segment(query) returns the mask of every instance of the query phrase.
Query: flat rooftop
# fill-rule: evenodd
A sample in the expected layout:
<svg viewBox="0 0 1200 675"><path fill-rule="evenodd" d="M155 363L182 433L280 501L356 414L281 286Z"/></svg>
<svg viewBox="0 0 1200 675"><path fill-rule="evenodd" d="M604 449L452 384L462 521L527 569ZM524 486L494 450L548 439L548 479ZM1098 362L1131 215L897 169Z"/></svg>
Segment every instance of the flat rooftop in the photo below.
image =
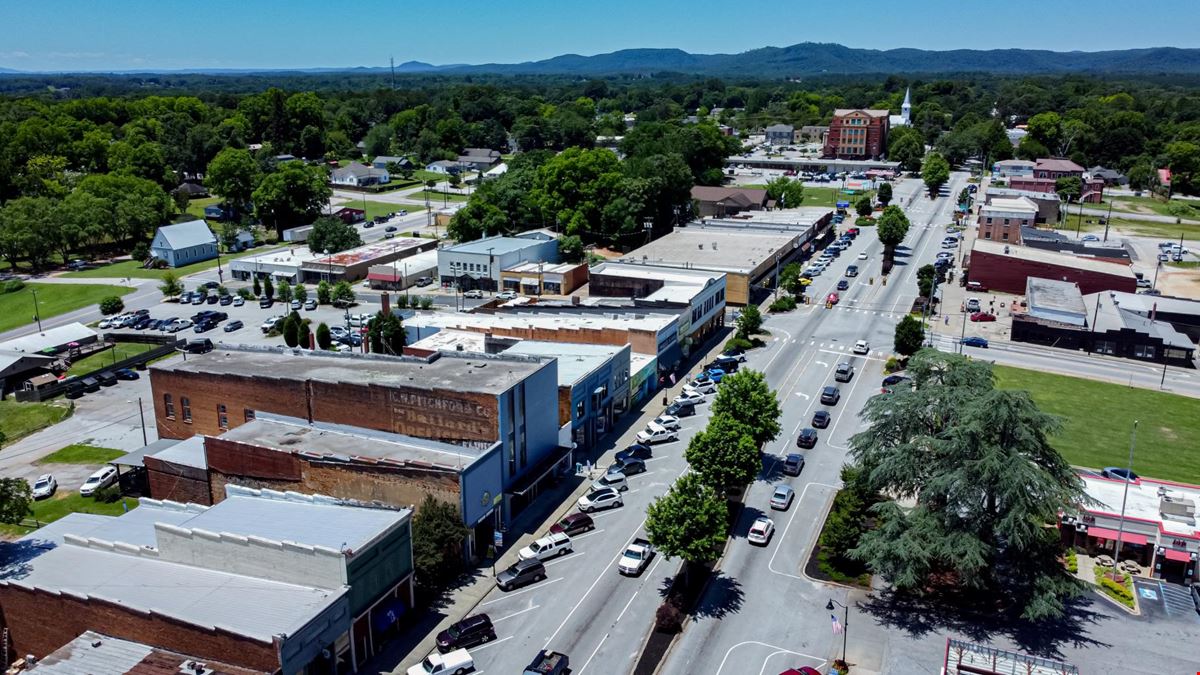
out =
<svg viewBox="0 0 1200 675"><path fill-rule="evenodd" d="M450 470L457 470L467 467L490 449L480 449L359 428L323 423L309 423L304 420L261 413L257 418L222 434L222 439L265 447L288 453L299 453L307 456L346 461L355 460L403 465L410 464L438 466Z"/></svg>
<svg viewBox="0 0 1200 675"><path fill-rule="evenodd" d="M1036 213L1038 209L1036 204L1026 197L1022 196L1006 196L1004 197L996 197L981 207L982 211L1002 212L1006 211L1011 212L1017 212Z"/></svg>
<svg viewBox="0 0 1200 675"><path fill-rule="evenodd" d="M657 332L675 323L678 317L674 314L656 313L638 313L635 307L620 313L589 313L571 314L560 312L536 313L532 311L523 311L519 313L491 314L461 313L435 313L427 315L419 315L404 323L408 326L423 326L476 329L500 328L529 329L535 328L555 330L580 329L591 329L598 330L609 329ZM530 305L527 310L536 309L536 305Z"/></svg>
<svg viewBox="0 0 1200 675"><path fill-rule="evenodd" d="M141 547L156 547L155 523L163 523L180 526L208 507L194 504L181 504L150 499L142 499L137 507L117 517L78 513L70 514L22 537L19 541L45 544L62 545L66 534L112 542L122 542Z"/></svg>
<svg viewBox="0 0 1200 675"><path fill-rule="evenodd" d="M94 330L76 322L19 337L0 343L0 350L15 352L35 353L47 348L52 348L65 345L71 342L95 337L99 334Z"/></svg>
<svg viewBox="0 0 1200 675"><path fill-rule="evenodd" d="M428 240L413 238L395 238L362 246L326 256L316 257L310 261L310 268L321 265L330 265L347 267L364 263L391 255L397 255L401 252L430 243Z"/></svg>
<svg viewBox="0 0 1200 675"><path fill-rule="evenodd" d="M1040 309L1047 309L1076 314L1085 315L1087 311L1077 284L1065 281L1032 277L1028 277L1026 298L1031 310Z"/></svg>
<svg viewBox="0 0 1200 675"><path fill-rule="evenodd" d="M482 333L474 331L448 329L439 331L410 344L406 347L418 349L441 351L459 351L484 353L486 349L486 336Z"/></svg>
<svg viewBox="0 0 1200 675"><path fill-rule="evenodd" d="M252 268L256 265L288 266L297 267L303 263L316 259L320 254L312 253L305 242L295 242L293 246L284 248L279 248L248 256L239 257L229 262L234 265L240 268Z"/></svg>
<svg viewBox="0 0 1200 675"><path fill-rule="evenodd" d="M639 256L638 262L633 262L631 258L626 258L616 261L608 261L591 268L590 276L607 275L630 278L659 280L664 282L663 286L644 298L647 300L673 302L686 304L707 286L724 276L724 272L695 269L683 269L666 265L655 265L649 262L642 263Z"/></svg>
<svg viewBox="0 0 1200 675"><path fill-rule="evenodd" d="M626 254L619 262L638 264L677 266L744 274L748 274L779 253L791 253L792 245L798 242L798 234L793 232L734 231L717 227L708 228L699 222L678 229Z"/></svg>
<svg viewBox="0 0 1200 675"><path fill-rule="evenodd" d="M504 269L503 272L522 273L535 273L539 272L550 274L562 274L570 271L584 263L559 263L555 264L549 263L525 262Z"/></svg>
<svg viewBox="0 0 1200 675"><path fill-rule="evenodd" d="M500 255L543 244L548 240L532 237L507 237L495 236L445 247L441 250L448 252L468 254L485 254Z"/></svg>
<svg viewBox="0 0 1200 675"><path fill-rule="evenodd" d="M1126 516L1160 523L1160 530L1170 534L1195 538L1200 536L1195 519L1188 519L1175 516L1164 518L1161 508L1165 496L1173 502L1191 502L1192 508L1200 508L1200 487L1173 483L1165 483L1143 478L1139 482L1129 483L1128 498L1125 509ZM1119 517L1125 488L1124 481L1103 478L1089 474L1079 474L1084 482L1086 494L1101 503L1086 508L1086 510Z"/></svg>
<svg viewBox="0 0 1200 675"><path fill-rule="evenodd" d="M1035 248L982 239L976 239L972 250L996 255L1073 268L1135 279L1134 275L1129 265L1103 258L1074 255L1049 251ZM1009 253L1004 252L1007 246Z"/></svg>
<svg viewBox="0 0 1200 675"><path fill-rule="evenodd" d="M478 392L496 395L514 386L545 366L545 362L530 358L487 356L476 354L467 357L445 354L428 362L418 358L363 355L319 355L308 351L274 348L222 347L206 354L189 356L187 360L174 359L153 364L150 371L200 373L214 375L236 375L245 377L311 380L330 383L371 384L384 386Z"/></svg>
<svg viewBox="0 0 1200 675"><path fill-rule="evenodd" d="M75 639L39 660L34 668L29 671L42 675L183 675L187 672L180 668L187 661L197 661L203 663L205 675L267 675L267 671L254 670L206 659L202 659L140 643L107 636L88 630Z"/></svg>
<svg viewBox="0 0 1200 675"><path fill-rule="evenodd" d="M558 382L560 386L570 386L578 382L603 365L628 346L617 346L574 343L561 343L530 340L522 340L505 352L535 356L555 357L558 361Z"/></svg>
<svg viewBox="0 0 1200 675"><path fill-rule="evenodd" d="M769 211L749 211L722 218L709 218L704 220L709 224L752 226L760 226L766 229L777 229L801 227L806 228L814 225L825 217L832 217L833 208L825 207L800 207Z"/></svg>

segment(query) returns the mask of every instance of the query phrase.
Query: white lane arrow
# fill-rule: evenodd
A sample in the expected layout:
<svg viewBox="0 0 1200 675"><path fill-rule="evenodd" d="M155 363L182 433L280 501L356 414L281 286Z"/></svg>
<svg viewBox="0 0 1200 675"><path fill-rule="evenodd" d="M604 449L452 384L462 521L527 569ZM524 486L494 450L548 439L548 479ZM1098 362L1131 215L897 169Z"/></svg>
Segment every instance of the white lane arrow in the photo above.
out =
<svg viewBox="0 0 1200 675"><path fill-rule="evenodd" d="M795 395L804 399L807 400L811 398L809 395L803 393L797 392L795 392Z"/></svg>
<svg viewBox="0 0 1200 675"><path fill-rule="evenodd" d="M825 362L821 361L815 361L815 363L824 367L828 367L829 364Z"/></svg>

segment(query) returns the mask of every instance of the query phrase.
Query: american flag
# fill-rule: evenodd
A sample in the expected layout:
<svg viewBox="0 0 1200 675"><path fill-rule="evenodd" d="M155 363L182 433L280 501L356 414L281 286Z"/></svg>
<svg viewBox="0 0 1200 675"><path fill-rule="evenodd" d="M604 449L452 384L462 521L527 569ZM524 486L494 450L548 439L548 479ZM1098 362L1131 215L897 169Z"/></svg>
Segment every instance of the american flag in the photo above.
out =
<svg viewBox="0 0 1200 675"><path fill-rule="evenodd" d="M839 621L834 614L831 614L832 627L834 635L840 634L844 631L844 627Z"/></svg>

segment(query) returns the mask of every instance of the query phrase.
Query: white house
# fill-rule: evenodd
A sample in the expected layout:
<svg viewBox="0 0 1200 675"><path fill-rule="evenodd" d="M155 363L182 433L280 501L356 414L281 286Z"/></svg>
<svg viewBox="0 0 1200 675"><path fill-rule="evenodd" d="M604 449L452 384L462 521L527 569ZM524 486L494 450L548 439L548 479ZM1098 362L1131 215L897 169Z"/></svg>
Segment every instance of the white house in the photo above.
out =
<svg viewBox="0 0 1200 675"><path fill-rule="evenodd" d="M460 173L462 168L457 162L448 160L440 160L429 163L425 168L427 171L447 175Z"/></svg>
<svg viewBox="0 0 1200 675"><path fill-rule="evenodd" d="M360 163L353 162L344 167L334 170L331 174L331 182L336 185L360 187L390 183L391 178L387 168L370 167Z"/></svg>
<svg viewBox="0 0 1200 675"><path fill-rule="evenodd" d="M195 220L187 222L163 226L158 229L150 247L151 256L166 261L169 267L179 267L215 258L218 256L217 238L205 220Z"/></svg>

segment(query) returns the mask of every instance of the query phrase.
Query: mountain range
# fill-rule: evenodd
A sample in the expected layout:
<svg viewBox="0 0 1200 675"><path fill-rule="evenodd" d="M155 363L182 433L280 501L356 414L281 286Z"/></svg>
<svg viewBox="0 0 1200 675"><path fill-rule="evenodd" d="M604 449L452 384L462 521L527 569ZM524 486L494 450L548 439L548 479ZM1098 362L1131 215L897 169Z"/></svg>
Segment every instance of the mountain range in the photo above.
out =
<svg viewBox="0 0 1200 675"><path fill-rule="evenodd" d="M566 54L542 60L517 63L460 64L436 65L419 61L409 61L396 65L397 74L452 74L551 75L594 76L624 74L650 74L666 72L700 75L730 75L769 78L887 73L921 74L979 72L1010 75L1068 73L1139 74L1200 74L1200 49L1161 47L1090 52L1016 49L935 51L910 48L883 50L852 48L837 44L807 42L785 47L766 47L735 54L694 54L678 49L639 48L589 56ZM333 72L362 73L384 73L390 70L386 67L266 69L242 68L235 69L127 70L122 73L162 73L239 74L280 72L324 73ZM0 67L0 73L15 74L19 72Z"/></svg>

